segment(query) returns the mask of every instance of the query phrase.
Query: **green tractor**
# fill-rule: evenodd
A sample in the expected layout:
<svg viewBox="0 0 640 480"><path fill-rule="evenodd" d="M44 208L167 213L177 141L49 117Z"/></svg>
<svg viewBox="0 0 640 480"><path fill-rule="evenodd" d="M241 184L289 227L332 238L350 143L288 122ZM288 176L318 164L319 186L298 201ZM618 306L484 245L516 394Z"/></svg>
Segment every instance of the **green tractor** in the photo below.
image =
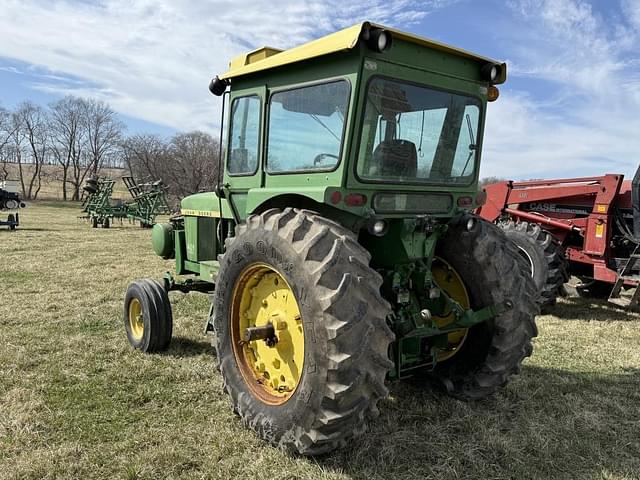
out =
<svg viewBox="0 0 640 480"><path fill-rule="evenodd" d="M223 98L221 173L213 192L196 194L181 200L181 215L154 227L151 237L156 254L175 261L176 276L166 273L163 284L148 279L132 282L126 294L123 319L130 344L146 353L168 348L173 324L168 291L209 293L213 300L205 330L213 334L218 366L235 413L262 438L285 449L313 456L342 447L365 430L368 419L378 415L378 402L389 394L385 383L426 372L457 399L481 399L504 386L532 351L532 338L536 336L537 291L516 248L497 227L470 213L485 201L477 183L487 102L498 98L496 85L505 81L507 65L436 42L365 22L287 51L264 47L232 60L229 71L213 79L209 90Z"/></svg>

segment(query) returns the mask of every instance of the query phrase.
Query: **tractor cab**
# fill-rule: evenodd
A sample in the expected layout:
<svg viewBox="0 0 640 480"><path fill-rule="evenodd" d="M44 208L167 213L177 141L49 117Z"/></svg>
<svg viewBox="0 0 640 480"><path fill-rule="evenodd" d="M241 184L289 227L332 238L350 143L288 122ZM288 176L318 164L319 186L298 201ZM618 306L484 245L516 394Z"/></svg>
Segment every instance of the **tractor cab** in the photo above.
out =
<svg viewBox="0 0 640 480"><path fill-rule="evenodd" d="M506 64L436 42L369 23L363 23L290 50L263 48L242 55L231 62L229 70L211 81L210 90L217 95L225 95L222 176L218 190L241 219L250 214L278 203L283 188L309 207L343 210L342 216L412 216L423 215L450 216L460 208L469 210L476 205L477 181L486 105L499 94L496 86L506 79Z"/></svg>

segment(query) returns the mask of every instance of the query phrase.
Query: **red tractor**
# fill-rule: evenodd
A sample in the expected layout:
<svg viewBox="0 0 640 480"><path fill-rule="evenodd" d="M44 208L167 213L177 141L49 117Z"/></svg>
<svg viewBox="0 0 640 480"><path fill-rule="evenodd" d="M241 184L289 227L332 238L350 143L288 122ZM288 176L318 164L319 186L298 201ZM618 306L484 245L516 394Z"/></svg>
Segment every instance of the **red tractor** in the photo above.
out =
<svg viewBox="0 0 640 480"><path fill-rule="evenodd" d="M515 182L509 181L488 185L484 189L487 195L486 202L477 212L480 216L501 226L505 232L518 246L531 267L531 273L541 292L539 303L543 308L552 305L571 274L582 281L577 287L578 293L585 296L604 297L621 306L638 307L639 289L630 297L621 298L620 293L622 289L637 287L640 279L640 174L640 167L631 182L618 173L595 177Z"/></svg>

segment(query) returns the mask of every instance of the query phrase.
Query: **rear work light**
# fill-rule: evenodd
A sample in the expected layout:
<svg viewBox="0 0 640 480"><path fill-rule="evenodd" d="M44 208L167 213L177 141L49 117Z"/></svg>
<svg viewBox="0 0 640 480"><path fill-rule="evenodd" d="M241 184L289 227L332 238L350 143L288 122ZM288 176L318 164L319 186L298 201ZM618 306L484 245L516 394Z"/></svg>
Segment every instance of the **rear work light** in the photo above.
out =
<svg viewBox="0 0 640 480"><path fill-rule="evenodd" d="M482 79L489 82L495 82L499 78L502 73L502 67L500 64L492 63L486 63L481 67L480 72Z"/></svg>
<svg viewBox="0 0 640 480"><path fill-rule="evenodd" d="M463 208L468 208L472 206L473 204L473 198L469 196L462 196L457 199L457 203L458 207Z"/></svg>
<svg viewBox="0 0 640 480"><path fill-rule="evenodd" d="M371 29L367 29L363 30L362 37L365 42L370 49L379 53L386 51L391 47L392 43L392 37L390 32L386 30L378 28Z"/></svg>

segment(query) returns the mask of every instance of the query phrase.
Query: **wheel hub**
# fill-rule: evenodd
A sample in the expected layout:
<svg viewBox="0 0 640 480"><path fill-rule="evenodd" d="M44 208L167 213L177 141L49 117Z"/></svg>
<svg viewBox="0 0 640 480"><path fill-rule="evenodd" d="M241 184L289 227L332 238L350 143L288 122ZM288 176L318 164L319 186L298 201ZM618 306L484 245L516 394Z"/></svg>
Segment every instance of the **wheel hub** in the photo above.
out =
<svg viewBox="0 0 640 480"><path fill-rule="evenodd" d="M138 341L142 339L144 332L144 324L142 308L141 302L137 298L133 298L129 304L128 315L128 319L131 333L134 339Z"/></svg>
<svg viewBox="0 0 640 480"><path fill-rule="evenodd" d="M304 332L299 307L293 291L284 278L270 266L263 264L255 264L248 267L241 273L234 289L232 315L232 336L234 352L243 376L255 394L266 403L275 404L284 403L293 393L297 387L303 372L304 354Z"/></svg>
<svg viewBox="0 0 640 480"><path fill-rule="evenodd" d="M450 264L440 258L436 257L433 261L432 266L432 275L438 286L444 290L450 297L461 305L465 310L470 308L470 302L467 290L460 276ZM438 352L436 361L440 362L448 359L457 353L467 337L468 329L461 329L450 332L447 336L448 344L447 348ZM452 311L448 315L442 316L433 315L433 320L436 325L441 328L445 327L455 321L455 316Z"/></svg>

